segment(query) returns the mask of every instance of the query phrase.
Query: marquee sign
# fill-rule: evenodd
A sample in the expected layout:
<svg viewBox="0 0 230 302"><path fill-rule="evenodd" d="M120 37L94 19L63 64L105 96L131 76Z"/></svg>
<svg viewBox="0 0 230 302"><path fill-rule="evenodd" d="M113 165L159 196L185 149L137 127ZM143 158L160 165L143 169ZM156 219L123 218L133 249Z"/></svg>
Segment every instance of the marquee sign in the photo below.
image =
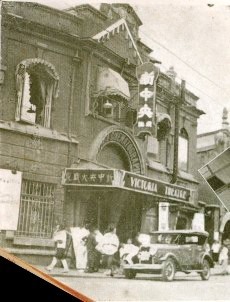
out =
<svg viewBox="0 0 230 302"><path fill-rule="evenodd" d="M86 169L66 168L63 174L62 183L64 185L86 186L105 187L111 187L125 189L132 189L133 191L145 193L155 196L162 197L166 199L171 199L178 200L186 202L189 201L190 195L190 190L183 187L178 186L143 176L133 173L115 169Z"/></svg>
<svg viewBox="0 0 230 302"><path fill-rule="evenodd" d="M70 168L66 169L64 174L63 177L63 183L67 185L85 185L108 186L112 186L114 178L114 170L110 170L106 169L105 170L97 169L99 170L81 169L73 169Z"/></svg>
<svg viewBox="0 0 230 302"><path fill-rule="evenodd" d="M159 70L154 64L150 62L146 62L136 68L136 75L139 83L138 87L139 103L137 115L137 121L134 127L134 134L140 137L146 135L156 135L155 118L155 108L156 86L156 82L159 74Z"/></svg>
<svg viewBox="0 0 230 302"><path fill-rule="evenodd" d="M171 199L175 199L183 201L189 201L190 194L190 190L189 190L185 188L173 185L167 183L152 179L142 176L137 175L127 172L125 172L124 181L124 185L125 187L134 189L138 191L149 193Z"/></svg>

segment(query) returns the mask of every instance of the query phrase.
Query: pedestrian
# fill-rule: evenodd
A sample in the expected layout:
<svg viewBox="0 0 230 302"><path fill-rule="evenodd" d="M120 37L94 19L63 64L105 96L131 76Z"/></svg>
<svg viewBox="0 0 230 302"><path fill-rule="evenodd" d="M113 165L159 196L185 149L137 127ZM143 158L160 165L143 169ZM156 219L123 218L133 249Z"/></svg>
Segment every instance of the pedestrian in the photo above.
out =
<svg viewBox="0 0 230 302"><path fill-rule="evenodd" d="M212 257L214 262L218 262L219 253L221 246L218 240L214 240L214 241L211 247L211 251Z"/></svg>
<svg viewBox="0 0 230 302"><path fill-rule="evenodd" d="M101 262L101 254L102 256L100 249L102 248L100 248L103 241L103 236L99 229L97 227L94 232L95 233L95 237L97 244L95 248L96 250L96 267L99 269Z"/></svg>
<svg viewBox="0 0 230 302"><path fill-rule="evenodd" d="M116 261L115 254L117 253L119 246L119 240L117 235L116 234L116 228L112 223L110 226L109 224L108 232L104 234L102 243L101 248L102 252L104 255L104 260L106 263L106 265L109 270L109 272L106 272L107 275L114 276L114 274L116 266L115 267Z"/></svg>
<svg viewBox="0 0 230 302"><path fill-rule="evenodd" d="M64 224L58 224L56 228L53 235L53 239L55 243L56 248L56 252L55 255L52 259L51 263L46 267L46 270L50 271L54 270L53 269L56 265L58 261L59 260L60 260L63 266L63 272L66 273L69 271L69 270L66 258L67 256L67 232L65 228Z"/></svg>
<svg viewBox="0 0 230 302"><path fill-rule="evenodd" d="M98 257L98 252L96 249L97 244L96 235L95 229L96 231L96 227L92 226L90 229L90 233L87 238L86 246L87 250L87 268L85 271L85 272L90 273L97 272L99 268Z"/></svg>
<svg viewBox="0 0 230 302"><path fill-rule="evenodd" d="M224 239L223 244L220 250L219 257L219 264L220 264L222 268L222 272L221 273L222 275L226 275L230 274L230 268L228 264L229 252L227 245L227 241L225 240Z"/></svg>
<svg viewBox="0 0 230 302"><path fill-rule="evenodd" d="M77 227L72 227L70 228L72 237L73 247L75 257L75 261L76 269L82 272L84 272L86 270L87 264L87 251L86 244L87 238L89 234L89 231L86 223L84 223Z"/></svg>
<svg viewBox="0 0 230 302"><path fill-rule="evenodd" d="M139 252L139 247L133 244L132 239L130 238L128 238L127 243L121 245L121 249L120 247L119 251L121 263L120 263L122 268L123 266L123 265L127 263L129 264L133 264L132 259L136 254L137 256L138 250Z"/></svg>

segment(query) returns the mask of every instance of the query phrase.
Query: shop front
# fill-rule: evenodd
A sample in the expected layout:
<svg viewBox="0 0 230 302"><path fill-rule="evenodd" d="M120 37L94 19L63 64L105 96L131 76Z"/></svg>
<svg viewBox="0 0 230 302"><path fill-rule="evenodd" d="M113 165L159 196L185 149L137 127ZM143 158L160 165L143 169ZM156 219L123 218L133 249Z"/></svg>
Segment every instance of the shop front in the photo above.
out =
<svg viewBox="0 0 230 302"><path fill-rule="evenodd" d="M105 169L99 168L95 169L66 168L63 174L62 184L65 188L65 218L70 226L77 226L87 222L96 225L102 232L106 231L108 224L113 223L117 226L117 234L122 242L126 241L129 237L134 238L138 232L148 233L155 230L172 229L177 228L178 222L178 212L185 208L190 209L189 213L194 213L195 209L189 201L191 191L185 188L149 178L135 173L117 169Z"/></svg>

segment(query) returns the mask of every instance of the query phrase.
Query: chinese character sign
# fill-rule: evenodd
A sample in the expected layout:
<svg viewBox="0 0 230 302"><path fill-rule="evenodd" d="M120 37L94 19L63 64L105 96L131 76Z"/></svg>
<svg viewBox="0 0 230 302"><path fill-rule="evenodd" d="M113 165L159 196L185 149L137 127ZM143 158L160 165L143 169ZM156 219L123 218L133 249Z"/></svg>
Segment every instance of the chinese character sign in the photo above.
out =
<svg viewBox="0 0 230 302"><path fill-rule="evenodd" d="M134 127L134 131L135 135L139 136L143 136L147 134L150 135L154 135L156 130L155 127L155 123L154 119L155 113L155 105L156 83L159 74L159 70L153 63L147 62L137 67L136 72L137 78L139 83L138 88L139 100L139 104L137 114L137 121Z"/></svg>
<svg viewBox="0 0 230 302"><path fill-rule="evenodd" d="M74 169L68 168L70 169L66 169L63 181L63 184L70 185L82 185L97 186L101 186L112 185L114 177L114 171L112 170L88 170Z"/></svg>

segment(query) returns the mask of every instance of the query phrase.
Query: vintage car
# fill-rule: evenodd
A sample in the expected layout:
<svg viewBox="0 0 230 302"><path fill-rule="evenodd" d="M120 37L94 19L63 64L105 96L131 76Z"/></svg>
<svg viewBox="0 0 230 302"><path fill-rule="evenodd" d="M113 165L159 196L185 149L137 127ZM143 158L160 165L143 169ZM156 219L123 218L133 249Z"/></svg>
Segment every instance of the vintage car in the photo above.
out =
<svg viewBox="0 0 230 302"><path fill-rule="evenodd" d="M123 269L126 278L133 279L136 275L138 273L161 274L163 281L171 281L174 279L176 272L183 272L187 274L195 271L201 276L202 280L208 280L210 276L210 270L214 265L213 261L207 249L207 241L209 234L206 232L187 230L170 230L161 232L159 231L144 236L149 236L149 241L147 240L141 245L136 255L131 255L130 260L124 264Z"/></svg>

